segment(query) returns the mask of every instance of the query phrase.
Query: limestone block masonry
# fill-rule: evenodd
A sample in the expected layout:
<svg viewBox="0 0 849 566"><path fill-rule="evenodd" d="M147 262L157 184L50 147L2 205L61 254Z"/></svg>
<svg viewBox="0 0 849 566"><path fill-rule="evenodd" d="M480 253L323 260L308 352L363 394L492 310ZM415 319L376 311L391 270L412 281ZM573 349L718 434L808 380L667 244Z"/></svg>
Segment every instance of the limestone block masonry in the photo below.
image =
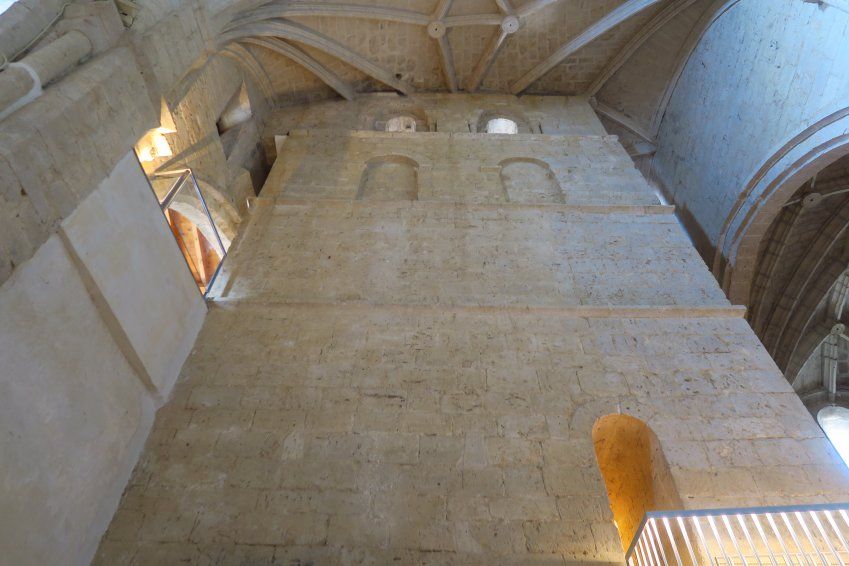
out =
<svg viewBox="0 0 849 566"><path fill-rule="evenodd" d="M729 304L666 206L660 205L614 138L590 133L494 135L453 132L391 134L340 129L289 131L268 181L213 290L215 301L170 402L158 412L153 430L96 557L96 564L362 564L553 564L622 563L621 544L594 454L591 429L599 417L620 412L642 419L657 435L684 507L697 508L841 501L849 490L849 474L737 309ZM486 97L452 98L452 111L478 116ZM582 100L562 104L584 122L591 112ZM299 110L286 110L273 123L293 123Z"/></svg>

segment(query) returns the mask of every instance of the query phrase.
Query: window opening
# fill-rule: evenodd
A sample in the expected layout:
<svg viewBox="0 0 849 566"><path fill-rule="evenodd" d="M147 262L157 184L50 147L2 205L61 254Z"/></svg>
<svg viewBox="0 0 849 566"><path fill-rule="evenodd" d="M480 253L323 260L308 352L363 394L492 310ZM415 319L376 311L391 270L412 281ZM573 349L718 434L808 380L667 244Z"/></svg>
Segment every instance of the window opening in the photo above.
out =
<svg viewBox="0 0 849 566"><path fill-rule="evenodd" d="M518 126L515 121L505 118L494 118L487 121L486 132L492 134L518 134Z"/></svg>
<svg viewBox="0 0 849 566"><path fill-rule="evenodd" d="M227 250L207 206L199 185L191 169L155 173L151 178L177 178L159 203L182 254L199 289L206 296L216 277L227 254Z"/></svg>
<svg viewBox="0 0 849 566"><path fill-rule="evenodd" d="M412 133L416 131L416 122L415 118L408 116L397 116L388 120L385 127L385 132L403 132Z"/></svg>

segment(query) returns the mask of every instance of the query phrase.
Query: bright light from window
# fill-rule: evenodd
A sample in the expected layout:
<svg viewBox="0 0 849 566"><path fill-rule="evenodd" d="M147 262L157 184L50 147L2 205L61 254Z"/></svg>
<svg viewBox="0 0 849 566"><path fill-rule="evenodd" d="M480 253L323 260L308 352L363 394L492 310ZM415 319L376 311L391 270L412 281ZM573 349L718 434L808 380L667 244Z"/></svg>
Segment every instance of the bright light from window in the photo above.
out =
<svg viewBox="0 0 849 566"><path fill-rule="evenodd" d="M486 129L487 133L494 134L518 134L518 126L514 121L504 118L495 118L488 121Z"/></svg>
<svg viewBox="0 0 849 566"><path fill-rule="evenodd" d="M843 407L833 406L829 406L820 410L817 416L817 420L828 438L835 448L845 463L849 466L849 409Z"/></svg>
<svg viewBox="0 0 849 566"><path fill-rule="evenodd" d="M10 8L16 1L17 0L0 0L0 14L1 14Z"/></svg>
<svg viewBox="0 0 849 566"><path fill-rule="evenodd" d="M407 116L400 116L398 117L394 117L388 120L385 127L386 132L416 132L416 121L413 117Z"/></svg>

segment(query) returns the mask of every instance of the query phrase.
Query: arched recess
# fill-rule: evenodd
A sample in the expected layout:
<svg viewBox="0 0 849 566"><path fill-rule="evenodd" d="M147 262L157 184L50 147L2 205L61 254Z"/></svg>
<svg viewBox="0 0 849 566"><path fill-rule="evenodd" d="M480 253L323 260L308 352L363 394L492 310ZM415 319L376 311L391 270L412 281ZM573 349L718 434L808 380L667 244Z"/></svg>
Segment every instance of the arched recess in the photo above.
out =
<svg viewBox="0 0 849 566"><path fill-rule="evenodd" d="M849 108L844 108L819 120L793 137L779 148L766 160L745 185L720 234L712 269L732 302L748 305L761 242L768 229L780 212L782 207L807 180L839 159L849 154Z"/></svg>
<svg viewBox="0 0 849 566"><path fill-rule="evenodd" d="M533 133L528 119L519 113L508 110L500 110L496 111L490 110L486 110L479 115L475 126L475 132L480 133L486 133L488 123L492 120L502 118L515 122L518 130L517 133L524 134Z"/></svg>
<svg viewBox="0 0 849 566"><path fill-rule="evenodd" d="M563 191L548 163L537 159L521 157L523 158L511 158L500 162L501 180L505 198L508 202L531 203L553 203L560 204L565 202Z"/></svg>
<svg viewBox="0 0 849 566"><path fill-rule="evenodd" d="M373 158L367 162L361 176L356 197L357 200L417 200L418 196L419 168L418 162L406 156L392 155Z"/></svg>
<svg viewBox="0 0 849 566"><path fill-rule="evenodd" d="M387 131L387 123L394 118L407 117L414 119L416 124L415 132L425 132L432 131L433 127L426 112L421 108L415 105L400 103L388 103L375 112L366 114L363 118L363 129L372 129L378 131Z"/></svg>
<svg viewBox="0 0 849 566"><path fill-rule="evenodd" d="M406 115L398 115L387 120L384 128L386 132L395 132L412 133L416 131L418 124L417 120L414 117Z"/></svg>
<svg viewBox="0 0 849 566"><path fill-rule="evenodd" d="M597 461L602 474L616 525L619 531L623 550L627 550L638 530L645 514L651 511L681 509L683 506L661 446L655 434L646 423L629 415L611 414L597 420L591 432Z"/></svg>

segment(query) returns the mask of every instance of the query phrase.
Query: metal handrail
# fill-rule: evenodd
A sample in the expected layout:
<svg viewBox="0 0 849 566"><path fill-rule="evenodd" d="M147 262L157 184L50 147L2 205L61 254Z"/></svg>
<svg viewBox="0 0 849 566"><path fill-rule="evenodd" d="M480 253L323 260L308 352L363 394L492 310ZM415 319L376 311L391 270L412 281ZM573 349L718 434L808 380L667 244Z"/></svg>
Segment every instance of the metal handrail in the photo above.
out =
<svg viewBox="0 0 849 566"><path fill-rule="evenodd" d="M652 511L645 514L626 554L626 563L633 566L667 566L705 563L716 566L720 564L810 566L821 564L846 566L849 562L849 504L825 504L663 511Z"/></svg>

